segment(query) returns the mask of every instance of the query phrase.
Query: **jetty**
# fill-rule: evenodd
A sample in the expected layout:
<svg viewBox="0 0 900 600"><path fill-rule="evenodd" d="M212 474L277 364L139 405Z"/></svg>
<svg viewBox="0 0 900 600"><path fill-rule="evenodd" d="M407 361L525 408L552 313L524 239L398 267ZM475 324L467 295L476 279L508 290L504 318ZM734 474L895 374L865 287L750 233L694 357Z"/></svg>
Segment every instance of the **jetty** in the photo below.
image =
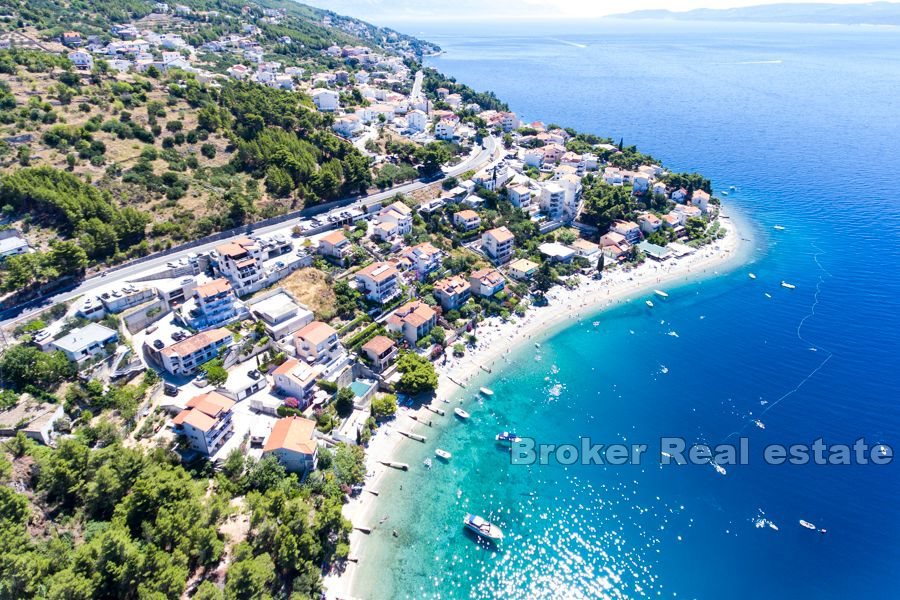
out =
<svg viewBox="0 0 900 600"><path fill-rule="evenodd" d="M424 424L430 427L432 426L432 424L431 420L421 418L416 414L408 414L407 416L412 419L416 421Z"/></svg>
<svg viewBox="0 0 900 600"><path fill-rule="evenodd" d="M388 461L378 460L379 464L389 467L404 471L409 471L409 465L405 463L400 462Z"/></svg>
<svg viewBox="0 0 900 600"><path fill-rule="evenodd" d="M405 436L416 441L424 443L427 439L425 436L406 431L402 430L397 430L400 434Z"/></svg>
<svg viewBox="0 0 900 600"><path fill-rule="evenodd" d="M445 416L447 414L446 413L443 409L431 407L430 405L424 405L424 408L441 416Z"/></svg>

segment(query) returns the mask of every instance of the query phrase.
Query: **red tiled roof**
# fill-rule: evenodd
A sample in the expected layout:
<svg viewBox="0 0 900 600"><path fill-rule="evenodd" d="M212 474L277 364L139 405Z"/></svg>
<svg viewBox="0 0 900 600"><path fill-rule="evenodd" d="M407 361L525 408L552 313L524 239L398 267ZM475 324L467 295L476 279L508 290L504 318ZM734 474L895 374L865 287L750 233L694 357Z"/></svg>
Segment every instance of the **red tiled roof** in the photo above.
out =
<svg viewBox="0 0 900 600"><path fill-rule="evenodd" d="M282 449L309 455L313 454L316 449L316 443L312 436L316 425L314 421L297 416L290 416L278 420L272 430L265 444L263 451L267 452Z"/></svg>

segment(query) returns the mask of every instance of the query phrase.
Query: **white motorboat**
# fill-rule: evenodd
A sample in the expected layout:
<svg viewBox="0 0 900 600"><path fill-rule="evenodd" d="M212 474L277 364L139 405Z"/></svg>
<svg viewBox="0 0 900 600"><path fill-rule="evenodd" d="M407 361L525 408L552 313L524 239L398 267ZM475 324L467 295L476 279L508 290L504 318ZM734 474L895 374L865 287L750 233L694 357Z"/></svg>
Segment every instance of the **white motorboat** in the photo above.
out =
<svg viewBox="0 0 900 600"><path fill-rule="evenodd" d="M649 300L644 301L649 308L653 308L654 306L653 302Z"/></svg>
<svg viewBox="0 0 900 600"><path fill-rule="evenodd" d="M460 418L463 419L468 419L470 418L470 414L466 411L463 409L458 407L454 409L454 414Z"/></svg>
<svg viewBox="0 0 900 600"><path fill-rule="evenodd" d="M435 455L440 458L446 460L450 460L452 456L451 453L445 450L439 448L435 450Z"/></svg>
<svg viewBox="0 0 900 600"><path fill-rule="evenodd" d="M666 292L657 289L653 291L656 295L664 299L669 297L669 296Z"/></svg>
<svg viewBox="0 0 900 600"><path fill-rule="evenodd" d="M797 287L796 286L785 281L782 281L781 284L782 287L789 289L794 289Z"/></svg>
<svg viewBox="0 0 900 600"><path fill-rule="evenodd" d="M481 387L480 389L480 393L484 395L489 397L494 395L494 391L489 388L485 387Z"/></svg>
<svg viewBox="0 0 900 600"><path fill-rule="evenodd" d="M756 279L756 276L753 272L749 273L749 278L752 279Z"/></svg>
<svg viewBox="0 0 900 600"><path fill-rule="evenodd" d="M478 515L466 514L463 522L465 527L485 539L495 542L499 542L503 540L504 535L501 529L496 525L487 521Z"/></svg>

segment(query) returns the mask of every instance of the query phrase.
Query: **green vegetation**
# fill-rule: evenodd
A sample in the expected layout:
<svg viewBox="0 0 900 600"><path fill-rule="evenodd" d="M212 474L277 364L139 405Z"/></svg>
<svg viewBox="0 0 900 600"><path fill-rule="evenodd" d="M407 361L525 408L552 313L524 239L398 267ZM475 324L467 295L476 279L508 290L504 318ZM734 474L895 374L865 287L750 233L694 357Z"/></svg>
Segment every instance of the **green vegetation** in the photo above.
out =
<svg viewBox="0 0 900 600"><path fill-rule="evenodd" d="M72 439L62 439L56 449L38 446L21 436L8 443L0 474L5 483L10 471L9 460L32 472L29 494L17 493L6 485L0 486L0 593L3 598L58 598L97 599L180 598L189 577L211 575L224 555L227 540L219 528L235 509L230 499L245 494L239 505L249 514L252 528L247 540L237 543L225 583L224 598L317 597L320 590L320 565L347 558L349 523L340 514L344 488L363 480L362 450L341 445L333 452L323 450L319 469L302 486L271 457L259 461L245 460L239 450L229 456L222 472L210 482L206 476L190 473L176 463L177 457L161 448L148 452L123 446L114 433L105 443L92 442L83 427ZM194 597L222 598L216 587L206 581ZM52 513L64 527L49 527L31 516ZM47 529L35 537L34 527Z"/></svg>
<svg viewBox="0 0 900 600"><path fill-rule="evenodd" d="M371 407L371 412L373 417L377 419L382 419L391 417L396 413L398 406L397 397L392 394L379 394L372 400Z"/></svg>
<svg viewBox="0 0 900 600"><path fill-rule="evenodd" d="M226 383L228 376L228 372L223 366L221 359L213 359L202 366L201 369L209 384L215 386L221 386Z"/></svg>
<svg viewBox="0 0 900 600"><path fill-rule="evenodd" d="M396 368L402 375L397 384L397 390L405 394L414 395L431 392L437 388L438 378L434 367L430 361L412 352L403 352L397 361Z"/></svg>
<svg viewBox="0 0 900 600"><path fill-rule="evenodd" d="M584 206L581 216L581 221L597 227L602 231L606 231L614 220L628 217L636 208L635 201L631 194L631 189L624 186L613 186L606 183L599 177L589 175L586 179L583 192Z"/></svg>

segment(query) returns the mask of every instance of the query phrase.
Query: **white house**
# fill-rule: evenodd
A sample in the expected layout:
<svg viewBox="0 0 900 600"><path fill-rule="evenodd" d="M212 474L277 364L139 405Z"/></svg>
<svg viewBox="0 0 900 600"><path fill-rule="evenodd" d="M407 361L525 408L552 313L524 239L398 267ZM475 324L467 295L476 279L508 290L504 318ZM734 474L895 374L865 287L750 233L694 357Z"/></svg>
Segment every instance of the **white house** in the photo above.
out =
<svg viewBox="0 0 900 600"><path fill-rule="evenodd" d="M452 117L443 117L435 126L435 137L438 139L444 139L448 140L453 138L456 134L456 129L459 123L458 118Z"/></svg>
<svg viewBox="0 0 900 600"><path fill-rule="evenodd" d="M414 300L398 308L387 320L387 327L389 331L402 334L410 345L414 345L422 338L428 335L437 322L437 313L426 304L418 300Z"/></svg>
<svg viewBox="0 0 900 600"><path fill-rule="evenodd" d="M515 237L510 230L503 226L484 232L482 236L482 247L484 251L490 258L496 262L501 263L508 261L512 256L514 249L514 243Z"/></svg>
<svg viewBox="0 0 900 600"><path fill-rule="evenodd" d="M320 111L327 112L336 111L339 107L339 96L336 91L325 89L317 89L312 93L313 103Z"/></svg>
<svg viewBox="0 0 900 600"><path fill-rule="evenodd" d="M343 351L336 331L326 323L318 321L313 321L295 333L294 338L295 349L298 357L303 359L310 363L327 363L339 356Z"/></svg>
<svg viewBox="0 0 900 600"><path fill-rule="evenodd" d="M481 224L481 219L477 212L469 209L467 209L456 212L453 216L454 225L464 231L471 231L477 229Z"/></svg>
<svg viewBox="0 0 900 600"><path fill-rule="evenodd" d="M236 294L240 296L260 289L265 286L265 274L262 262L262 249L259 243L249 238L242 238L235 241L226 243L216 247L212 254L216 270L230 281Z"/></svg>
<svg viewBox="0 0 900 600"><path fill-rule="evenodd" d="M383 304L388 302L399 293L399 273L393 264L386 262L376 262L355 273L356 282L362 287L365 294L370 300Z"/></svg>
<svg viewBox="0 0 900 600"><path fill-rule="evenodd" d="M565 189L555 182L547 182L542 184L540 204L541 210L545 213L552 219L559 219L562 215L565 202Z"/></svg>
<svg viewBox="0 0 900 600"><path fill-rule="evenodd" d="M505 280L501 273L495 269L489 268L482 268L471 273L469 278L471 293L483 297L490 297L502 290L505 286Z"/></svg>
<svg viewBox="0 0 900 600"><path fill-rule="evenodd" d="M424 277L429 273L440 267L442 252L437 248L427 241L406 249L401 255L410 260L413 268L420 279Z"/></svg>
<svg viewBox="0 0 900 600"><path fill-rule="evenodd" d="M210 392L194 398L187 402L186 408L173 419L174 431L185 438L193 449L207 456L213 455L233 435L232 410L236 402L217 392Z"/></svg>
<svg viewBox="0 0 900 600"><path fill-rule="evenodd" d="M416 109L408 112L406 117L408 126L413 132L421 132L427 130L428 118L426 113L421 110Z"/></svg>
<svg viewBox="0 0 900 600"><path fill-rule="evenodd" d="M51 348L63 352L70 361L80 363L104 352L104 346L114 343L118 340L117 332L105 326L95 323L91 323L83 327L72 331L51 343Z"/></svg>
<svg viewBox="0 0 900 600"><path fill-rule="evenodd" d="M90 70L93 68L93 58L91 54L82 50L76 50L68 54L69 59L77 69Z"/></svg>
<svg viewBox="0 0 900 600"><path fill-rule="evenodd" d="M293 358L289 358L272 372L274 387L286 396L296 398L301 410L307 407L316 389L316 382L324 370L322 365L310 365L303 361Z"/></svg>
<svg viewBox="0 0 900 600"><path fill-rule="evenodd" d="M610 231L622 235L629 244L635 244L639 242L641 237L641 231L639 226L633 222L621 220L615 220L610 228Z"/></svg>
<svg viewBox="0 0 900 600"><path fill-rule="evenodd" d="M316 422L299 416L290 416L277 420L263 448L263 456L273 455L288 472L307 474L315 469L317 462L317 444L314 438Z"/></svg>
<svg viewBox="0 0 900 600"><path fill-rule="evenodd" d="M639 215L637 219L641 229L645 234L649 235L659 230L662 225L662 221L655 215L651 213L644 213Z"/></svg>
<svg viewBox="0 0 900 600"><path fill-rule="evenodd" d="M531 205L532 194L531 190L528 186L519 184L507 188L507 194L508 198L513 205L519 208L526 209Z"/></svg>
<svg viewBox="0 0 900 600"><path fill-rule="evenodd" d="M710 200L710 194L701 189L699 189L694 191L691 197L691 201L692 205L697 207L705 213L708 209L708 205Z"/></svg>
<svg viewBox="0 0 900 600"><path fill-rule="evenodd" d="M230 346L233 339L232 333L228 329L220 328L210 330L188 337L168 346L160 339L152 340L148 338L145 342L145 348L149 356L153 358L169 373L175 375L190 375L196 372L200 366L217 357L222 349Z"/></svg>

